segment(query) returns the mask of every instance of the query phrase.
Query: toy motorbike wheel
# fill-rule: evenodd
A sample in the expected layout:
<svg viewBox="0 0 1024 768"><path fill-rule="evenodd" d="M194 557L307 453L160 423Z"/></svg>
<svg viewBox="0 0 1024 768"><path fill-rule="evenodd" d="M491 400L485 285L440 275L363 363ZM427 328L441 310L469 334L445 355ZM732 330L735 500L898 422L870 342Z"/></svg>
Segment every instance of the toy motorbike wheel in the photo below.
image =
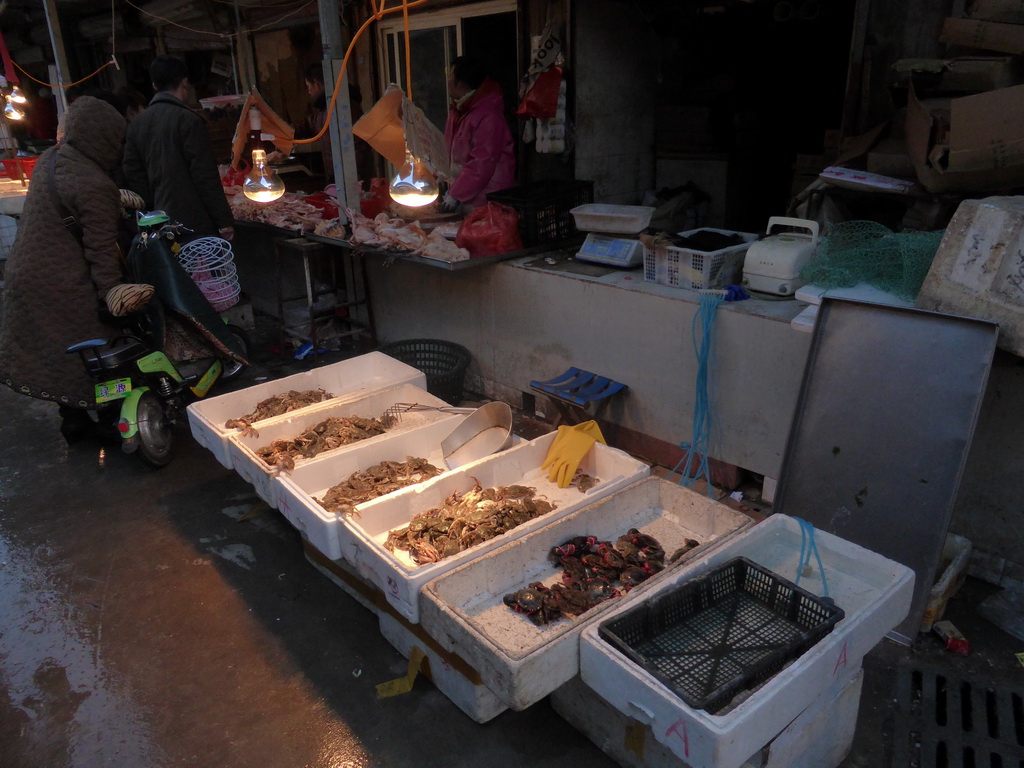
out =
<svg viewBox="0 0 1024 768"><path fill-rule="evenodd" d="M150 391L142 393L137 406L137 419L139 443L137 453L143 462L153 467L159 468L169 464L173 439L173 425L167 418L163 405L159 398Z"/></svg>
<svg viewBox="0 0 1024 768"><path fill-rule="evenodd" d="M224 367L221 377L224 380L230 380L237 377L246 369L246 365L238 361L231 358L224 358L223 363ZM244 357L248 358L250 350L250 340L248 335L242 328L229 324L225 327L236 339L243 353Z"/></svg>

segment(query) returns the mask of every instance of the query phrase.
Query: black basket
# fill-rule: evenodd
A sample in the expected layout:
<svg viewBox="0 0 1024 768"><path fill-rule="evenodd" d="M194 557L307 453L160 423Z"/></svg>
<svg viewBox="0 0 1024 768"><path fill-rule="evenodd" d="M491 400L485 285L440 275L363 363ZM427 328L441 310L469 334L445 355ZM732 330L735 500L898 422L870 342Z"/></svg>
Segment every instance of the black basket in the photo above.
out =
<svg viewBox="0 0 1024 768"><path fill-rule="evenodd" d="M599 636L671 689L688 705L714 713L726 707L738 692L756 687L827 635L846 614L831 601L814 595L745 558L737 557L703 576L684 583L599 625Z"/></svg>
<svg viewBox="0 0 1024 768"><path fill-rule="evenodd" d="M450 404L457 406L462 399L465 374L471 359L469 351L461 345L448 341L429 339L411 339L384 344L377 350L421 371L426 374L428 392Z"/></svg>
<svg viewBox="0 0 1024 768"><path fill-rule="evenodd" d="M510 206L519 213L519 226L524 247L561 242L578 235L571 209L593 201L593 181L547 179L491 193L486 196L488 200Z"/></svg>

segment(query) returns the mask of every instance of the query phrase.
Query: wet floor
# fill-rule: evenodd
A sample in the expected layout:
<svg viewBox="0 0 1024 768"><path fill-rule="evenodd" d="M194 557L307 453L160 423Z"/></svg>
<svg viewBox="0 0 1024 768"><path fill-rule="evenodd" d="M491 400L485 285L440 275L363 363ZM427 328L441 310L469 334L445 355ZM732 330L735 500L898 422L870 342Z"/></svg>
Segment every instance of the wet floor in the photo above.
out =
<svg viewBox="0 0 1024 768"><path fill-rule="evenodd" d="M82 768L97 766L307 766L314 768L425 766L509 766L601 768L615 763L562 720L545 700L523 712L505 712L485 725L476 724L422 677L406 694L378 700L375 686L406 675L407 660L382 638L376 617L306 561L299 535L278 513L260 509L250 486L194 442L185 423L179 426L173 461L157 472L113 447L90 443L67 447L59 434L56 407L0 389L0 457L0 765L4 768ZM885 642L869 656L857 738L845 768L887 767L892 731L892 669L911 653L1010 675L1024 673L1009 652L1024 646L970 613L971 601L990 588L978 583L949 609L977 648L970 658L952 657L928 637L912 652ZM240 384L281 371L256 368Z"/></svg>

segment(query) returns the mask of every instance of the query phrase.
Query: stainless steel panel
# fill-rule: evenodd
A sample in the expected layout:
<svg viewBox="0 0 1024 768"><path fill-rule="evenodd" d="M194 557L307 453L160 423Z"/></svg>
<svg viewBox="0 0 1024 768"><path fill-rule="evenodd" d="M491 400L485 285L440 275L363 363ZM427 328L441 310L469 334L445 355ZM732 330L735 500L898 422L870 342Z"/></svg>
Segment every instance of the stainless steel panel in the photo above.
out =
<svg viewBox="0 0 1024 768"><path fill-rule="evenodd" d="M916 638L932 586L990 370L998 329L994 323L919 310L827 298L821 305L782 468L774 506L777 512L805 519L813 525L911 567L917 575L910 614L889 637L905 644Z"/></svg>

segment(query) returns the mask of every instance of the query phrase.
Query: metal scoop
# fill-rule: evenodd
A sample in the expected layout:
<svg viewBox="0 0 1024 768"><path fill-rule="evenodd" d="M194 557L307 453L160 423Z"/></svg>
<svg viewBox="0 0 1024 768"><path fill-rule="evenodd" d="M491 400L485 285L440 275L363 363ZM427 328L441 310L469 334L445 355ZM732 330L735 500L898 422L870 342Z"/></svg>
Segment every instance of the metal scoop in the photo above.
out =
<svg viewBox="0 0 1024 768"><path fill-rule="evenodd" d="M474 409L459 409L471 412L441 443L442 454L449 469L455 469L478 459L488 456L509 446L512 441L512 411L510 406L503 402L495 401Z"/></svg>

